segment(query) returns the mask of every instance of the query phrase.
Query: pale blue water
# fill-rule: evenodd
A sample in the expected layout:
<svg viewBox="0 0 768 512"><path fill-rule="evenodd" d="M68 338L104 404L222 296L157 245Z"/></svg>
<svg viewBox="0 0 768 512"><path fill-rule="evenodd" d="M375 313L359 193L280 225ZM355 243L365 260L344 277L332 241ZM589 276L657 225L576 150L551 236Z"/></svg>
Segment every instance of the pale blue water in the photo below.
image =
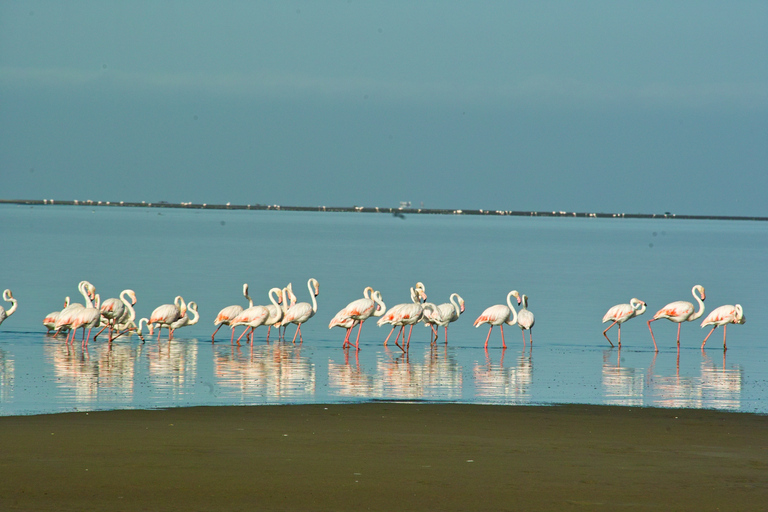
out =
<svg viewBox="0 0 768 512"><path fill-rule="evenodd" d="M768 349L762 293L767 280L768 223L749 221L590 219L410 215L402 220L385 214L107 208L0 205L0 289L11 288L20 308L0 326L0 415L86 410L238 404L313 403L378 400L414 400L509 404L579 403L702 408L768 413ZM180 294L199 303L201 323L178 330L175 339L143 343L135 336L112 343L92 342L87 350L67 348L62 340L46 336L40 320L49 312L60 308L65 295L82 300L75 287L84 278L93 283L103 299L117 296L124 287L136 290L138 317ZM381 345L389 330L370 321L363 327L360 353L342 351L343 329L328 330L330 318L369 285L380 290L388 306L409 301L408 288L418 281L425 283L430 302L446 302L453 291L466 300L466 313L449 328L449 343L430 347L428 329L416 326L408 354ZM300 301L309 300L306 282L312 276L320 281L318 314L303 326L304 344L265 342L266 330L259 328L254 346L232 347L225 327L212 345L213 318L222 307L244 303L241 283L248 282L255 302L268 304L267 289L292 282ZM680 356L675 348L676 324L663 320L653 323L660 352L655 354L646 322L663 305L675 300L693 301L690 291L694 283L706 286L708 312L719 305L741 303L748 323L728 327L728 353L722 354L722 327L712 335L703 353L699 348L708 329L699 328L700 321L683 324ZM519 328L506 327L504 351L496 327L486 353L483 347L488 327L472 328L473 320L488 306L502 302L511 288L527 294L536 317L533 347L524 347ZM603 338L601 318L609 307L634 297L647 301L648 313L623 325L621 353Z"/></svg>

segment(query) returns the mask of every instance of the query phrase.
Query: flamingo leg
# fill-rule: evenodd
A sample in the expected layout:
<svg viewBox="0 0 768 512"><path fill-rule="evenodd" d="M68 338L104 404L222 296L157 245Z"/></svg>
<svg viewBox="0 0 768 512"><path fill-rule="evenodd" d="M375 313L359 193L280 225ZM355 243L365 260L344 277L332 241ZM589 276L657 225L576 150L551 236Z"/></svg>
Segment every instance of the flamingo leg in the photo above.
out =
<svg viewBox="0 0 768 512"><path fill-rule="evenodd" d="M94 340L109 326L109 325L110 324L106 325L94 336ZM111 340L111 335L110 337L110 342Z"/></svg>
<svg viewBox="0 0 768 512"><path fill-rule="evenodd" d="M503 348L506 349L507 347L505 343L503 329L503 325L500 325L501 335Z"/></svg>
<svg viewBox="0 0 768 512"><path fill-rule="evenodd" d="M532 338L532 326L529 330L529 342L532 348L533 341Z"/></svg>
<svg viewBox="0 0 768 512"><path fill-rule="evenodd" d="M724 353L727 349L726 344L726 335L727 323L724 327L723 331L724 331L723 341Z"/></svg>
<svg viewBox="0 0 768 512"><path fill-rule="evenodd" d="M493 326L492 324L489 329L487 337L485 343L485 349L487 349L488 341L489 341Z"/></svg>
<svg viewBox="0 0 768 512"><path fill-rule="evenodd" d="M611 329L613 326L617 324L617 321L614 321L608 328L603 331L603 333L604 337L608 340L612 348L614 345L607 335L607 331ZM620 324L619 326L619 333L620 331Z"/></svg>
<svg viewBox="0 0 768 512"><path fill-rule="evenodd" d="M272 325L268 326L268 330L266 338L267 343L269 340L269 338L271 330L271 326Z"/></svg>
<svg viewBox="0 0 768 512"><path fill-rule="evenodd" d="M705 338L702 343L701 348L703 351L705 344L710 336L715 330L717 326L715 325L710 331Z"/></svg>
<svg viewBox="0 0 768 512"><path fill-rule="evenodd" d="M649 330L651 334L654 346L656 352L658 352L658 350L653 333L650 323L656 319L652 319L647 322Z"/></svg>
<svg viewBox="0 0 768 512"><path fill-rule="evenodd" d="M300 343L303 344L303 338L302 338L300 330L301 324L298 324L298 326L296 332L292 341L295 345L295 340L297 335L298 335L300 339Z"/></svg>
<svg viewBox="0 0 768 512"><path fill-rule="evenodd" d="M409 347L411 336L413 328L413 323L410 327L408 339L406 346Z"/></svg>
<svg viewBox="0 0 768 512"><path fill-rule="evenodd" d="M360 334L362 327L363 322L361 321L359 324L359 326L356 341L355 345L357 350L359 350L359 342ZM350 330L351 332L351 327Z"/></svg>
<svg viewBox="0 0 768 512"><path fill-rule="evenodd" d="M444 339L446 346L447 344L447 326L445 326L444 329Z"/></svg>
<svg viewBox="0 0 768 512"><path fill-rule="evenodd" d="M391 335L394 331L396 327L397 326L393 326L389 334L382 345L386 346L388 341L391 336Z"/></svg>
<svg viewBox="0 0 768 512"><path fill-rule="evenodd" d="M212 343L214 342L214 338L216 334L223 324L224 323L220 324L219 324L214 332L211 337L212 339Z"/></svg>
<svg viewBox="0 0 768 512"><path fill-rule="evenodd" d="M236 341L238 346L240 346L240 341L241 339L249 329L251 327L247 326L246 327ZM233 327L233 331L234 333L234 329Z"/></svg>
<svg viewBox="0 0 768 512"><path fill-rule="evenodd" d="M678 349L680 344L680 339L681 323L678 323L677 336L677 341Z"/></svg>

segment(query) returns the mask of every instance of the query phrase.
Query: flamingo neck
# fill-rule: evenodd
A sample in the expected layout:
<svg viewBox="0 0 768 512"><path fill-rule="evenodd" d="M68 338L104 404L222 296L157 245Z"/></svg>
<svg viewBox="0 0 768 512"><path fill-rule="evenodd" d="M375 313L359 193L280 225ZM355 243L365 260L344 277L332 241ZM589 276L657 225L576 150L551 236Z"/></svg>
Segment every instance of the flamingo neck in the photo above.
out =
<svg viewBox="0 0 768 512"><path fill-rule="evenodd" d="M248 292L249 288L247 283L246 282L243 286L243 293L244 297L248 300L249 303L249 307L253 307L253 301L251 297L249 296Z"/></svg>
<svg viewBox="0 0 768 512"><path fill-rule="evenodd" d="M515 292L513 291L508 293L507 300L507 304L511 312L511 317L506 323L509 325L515 325L517 322L517 312L513 306L511 299Z"/></svg>
<svg viewBox="0 0 768 512"><path fill-rule="evenodd" d="M702 299L696 294L697 288L696 290L695 286L691 293L698 303L699 309L688 319L691 321L695 320L701 317L705 310L705 306Z"/></svg>
<svg viewBox="0 0 768 512"><path fill-rule="evenodd" d="M193 318L188 321L186 325L193 325L197 323L199 319L199 314L197 310L197 304L194 302L190 302L187 307L187 311L192 313Z"/></svg>
<svg viewBox="0 0 768 512"><path fill-rule="evenodd" d="M79 290L82 295L83 295L85 304L85 307L93 307L93 303L87 288L86 282L81 282L79 286Z"/></svg>
<svg viewBox="0 0 768 512"><path fill-rule="evenodd" d="M313 288L313 284L314 279L310 279L308 282L308 289L311 297L312 303L312 310L315 314L317 310L317 305L315 291Z"/></svg>
<svg viewBox="0 0 768 512"><path fill-rule="evenodd" d="M282 298L282 290L278 288L273 288L269 290L268 296L271 302L275 307L275 308L278 313L278 322L282 318L283 310L280 303L285 301ZM275 295L276 295L282 299L279 303Z"/></svg>
<svg viewBox="0 0 768 512"><path fill-rule="evenodd" d="M378 317L383 316L386 310L386 306L381 297L381 294L377 291L373 293L372 298L379 307L376 308L372 316Z"/></svg>
<svg viewBox="0 0 768 512"><path fill-rule="evenodd" d="M12 306L8 309L6 311L6 315L9 316L15 312L17 308L17 300L11 296L7 298L4 297L5 300L12 303Z"/></svg>

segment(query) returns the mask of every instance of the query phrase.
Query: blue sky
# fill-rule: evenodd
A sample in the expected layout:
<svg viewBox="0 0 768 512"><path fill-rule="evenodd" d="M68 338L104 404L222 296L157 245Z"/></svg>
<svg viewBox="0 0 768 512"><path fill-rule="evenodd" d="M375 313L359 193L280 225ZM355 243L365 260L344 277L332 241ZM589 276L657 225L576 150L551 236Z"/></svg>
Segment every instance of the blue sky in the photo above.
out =
<svg viewBox="0 0 768 512"><path fill-rule="evenodd" d="M768 167L768 5L764 2L357 2L53 2L6 1L0 7L0 197L261 204L349 206L396 206L402 199L430 208L593 211L599 212L767 215Z"/></svg>

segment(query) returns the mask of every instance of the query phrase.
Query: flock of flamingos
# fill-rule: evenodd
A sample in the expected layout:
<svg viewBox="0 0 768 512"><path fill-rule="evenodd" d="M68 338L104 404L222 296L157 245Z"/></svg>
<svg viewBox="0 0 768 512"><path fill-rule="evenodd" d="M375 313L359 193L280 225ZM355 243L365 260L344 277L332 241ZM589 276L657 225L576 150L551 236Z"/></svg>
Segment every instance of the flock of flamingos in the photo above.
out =
<svg viewBox="0 0 768 512"><path fill-rule="evenodd" d="M134 290L123 290L118 298L109 298L102 302L93 284L82 280L77 287L86 303L70 303L69 297L65 298L64 309L50 313L42 322L52 334L66 333L66 344L74 344L76 330L83 328L82 347L87 346L92 329L99 328L94 340L106 329L109 341L128 333L136 332L143 341L143 328L147 327L150 336L157 328L159 341L162 328L168 329L168 339L172 340L175 329L198 323L197 304L193 301L187 303L178 295L173 303L156 307L149 318L141 318L137 324L134 306L137 300ZM455 293L450 296L449 302L438 305L428 302L424 285L420 282L410 289L412 302L397 305L387 309L379 292L370 287L364 289L362 298L352 301L335 315L328 328L343 327L346 331L342 348L348 349L353 346L358 350L362 325L370 317L377 317L379 327L388 324L393 326L383 344L386 345L395 329L400 328L394 343L404 352L408 350L413 326L421 321L432 328L431 344L438 339L438 327L443 326L446 344L448 325L457 320L465 308L463 299ZM268 293L271 305L254 305L248 293L248 284L243 284L243 295L248 301L248 308L237 305L228 306L220 311L213 322L216 327L211 342L223 324L231 328L231 344L235 343L235 328L241 326L245 328L237 339L238 346L243 336L252 344L256 327L267 326L267 342L272 327L278 328L278 338L284 338L286 327L291 324L298 325L292 341L296 343L296 336L302 342L301 325L314 316L317 310L318 281L312 277L306 282L312 302L298 302L290 284L283 288L271 288ZM506 348L503 325L519 326L526 344L525 330L529 331L530 344L535 317L528 309L528 297L513 290L507 294L506 303L488 307L474 322L475 328L485 323L490 326L485 342L486 349L494 326L500 326L502 345ZM698 309L689 301L677 301L666 305L647 322L654 346L658 350L651 326L651 322L664 318L678 324L677 338L678 350L680 345L680 329L682 322L696 320L704 314L705 288L696 284L692 289L692 294L698 305ZM646 302L633 297L629 303L612 306L603 317L603 323L612 322L602 335L614 346L606 332L618 324L618 345L621 349L621 324L646 312ZM720 306L711 312L701 323L701 327L713 325L701 347L718 326L723 326L723 349L726 350L726 329L728 324L744 324L745 318L742 307L737 304ZM11 304L9 310L0 305L0 324L17 310L17 302L10 289L3 291L3 299ZM349 339L355 324L359 327L354 343ZM404 330L406 326L411 326L406 340ZM519 311L513 306L512 297L516 299Z"/></svg>

